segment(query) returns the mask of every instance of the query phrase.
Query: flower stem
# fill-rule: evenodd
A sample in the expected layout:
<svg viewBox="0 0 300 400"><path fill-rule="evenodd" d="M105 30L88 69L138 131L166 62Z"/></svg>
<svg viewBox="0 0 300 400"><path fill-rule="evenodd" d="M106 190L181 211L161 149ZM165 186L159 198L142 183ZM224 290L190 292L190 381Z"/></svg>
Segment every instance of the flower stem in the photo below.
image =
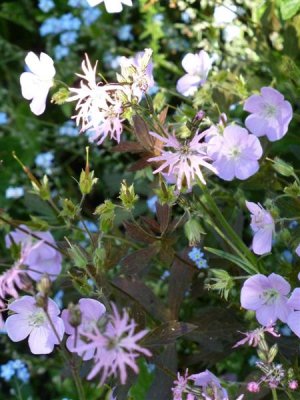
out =
<svg viewBox="0 0 300 400"><path fill-rule="evenodd" d="M278 400L277 392L276 389L272 389L272 396L273 400Z"/></svg>
<svg viewBox="0 0 300 400"><path fill-rule="evenodd" d="M86 400L85 394L75 361L72 355L69 354L66 350L62 344L61 340L57 331L54 324L53 323L47 309L44 310L50 325L59 343L62 353L63 356L70 366L73 378L78 394L78 399L81 400Z"/></svg>

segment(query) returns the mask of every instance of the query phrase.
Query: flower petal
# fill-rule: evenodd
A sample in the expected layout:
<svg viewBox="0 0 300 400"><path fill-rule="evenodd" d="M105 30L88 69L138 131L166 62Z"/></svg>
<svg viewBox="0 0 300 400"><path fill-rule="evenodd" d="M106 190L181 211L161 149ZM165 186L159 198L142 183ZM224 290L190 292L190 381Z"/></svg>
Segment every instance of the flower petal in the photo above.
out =
<svg viewBox="0 0 300 400"><path fill-rule="evenodd" d="M260 229L254 234L252 246L253 248L253 252L258 255L262 255L271 252L272 247L272 243L273 229L267 228L264 229Z"/></svg>
<svg viewBox="0 0 300 400"><path fill-rule="evenodd" d="M28 320L27 316L24 316L19 314L15 314L8 317L5 323L5 328L9 337L12 341L17 342L25 339L30 333L32 329L32 327L28 325Z"/></svg>

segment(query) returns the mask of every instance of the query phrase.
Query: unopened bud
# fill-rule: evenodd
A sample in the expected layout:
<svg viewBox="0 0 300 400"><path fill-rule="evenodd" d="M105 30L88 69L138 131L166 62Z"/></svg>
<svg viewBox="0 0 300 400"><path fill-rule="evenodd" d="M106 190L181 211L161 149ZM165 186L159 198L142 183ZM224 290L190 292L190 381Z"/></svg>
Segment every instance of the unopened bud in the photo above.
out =
<svg viewBox="0 0 300 400"><path fill-rule="evenodd" d="M50 200L51 196L50 192L49 183L47 175L44 175L44 176L41 182L39 182L32 180L32 185L34 193L38 195L41 199L46 201Z"/></svg>
<svg viewBox="0 0 300 400"><path fill-rule="evenodd" d="M252 393L258 393L260 391L260 387L258 383L254 381L247 383L247 390Z"/></svg>
<svg viewBox="0 0 300 400"><path fill-rule="evenodd" d="M75 305L71 303L68 307L69 315L68 321L71 326L75 328L79 326L81 324L82 318L82 314L79 305Z"/></svg>
<svg viewBox="0 0 300 400"><path fill-rule="evenodd" d="M70 199L64 199L63 202L63 209L60 213L61 216L67 219L74 220L80 211L80 207L72 202Z"/></svg>
<svg viewBox="0 0 300 400"><path fill-rule="evenodd" d="M54 93L51 99L51 101L52 103L60 105L65 103L69 96L69 90L65 88L61 88L55 93Z"/></svg>
<svg viewBox="0 0 300 400"><path fill-rule="evenodd" d="M94 171L90 171L89 164L89 147L86 147L86 165L85 170L82 170L80 177L79 184L80 190L83 195L89 194L92 190L93 186L97 183L98 179L99 178L94 178Z"/></svg>
<svg viewBox="0 0 300 400"><path fill-rule="evenodd" d="M37 284L37 288L40 293L44 296L48 296L50 292L51 286L51 282L48 275L46 274L45 274L41 277L40 281Z"/></svg>
<svg viewBox="0 0 300 400"><path fill-rule="evenodd" d="M189 241L189 246L193 246L197 245L200 241L201 237L202 234L206 234L205 233L200 223L195 219L191 218L185 223L184 227L184 231L186 236Z"/></svg>
<svg viewBox="0 0 300 400"><path fill-rule="evenodd" d="M272 165L276 172L277 172L282 175L287 177L295 175L294 168L289 164L277 157L276 156Z"/></svg>
<svg viewBox="0 0 300 400"><path fill-rule="evenodd" d="M293 380L289 382L288 385L291 390L296 390L298 388L298 384L299 385L297 380Z"/></svg>
<svg viewBox="0 0 300 400"><path fill-rule="evenodd" d="M135 204L139 197L139 196L135 194L133 183L130 187L124 179L123 182L121 184L120 193L119 197L121 200L124 207L129 210L133 209Z"/></svg>

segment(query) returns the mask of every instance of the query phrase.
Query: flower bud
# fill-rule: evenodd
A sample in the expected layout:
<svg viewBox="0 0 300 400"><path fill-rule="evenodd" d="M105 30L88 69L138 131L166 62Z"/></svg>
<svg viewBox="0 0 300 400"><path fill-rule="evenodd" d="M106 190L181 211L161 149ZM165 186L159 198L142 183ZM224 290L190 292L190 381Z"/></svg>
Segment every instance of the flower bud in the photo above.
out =
<svg viewBox="0 0 300 400"><path fill-rule="evenodd" d="M298 387L298 382L297 380L293 380L289 382L288 385L291 390L296 390Z"/></svg>
<svg viewBox="0 0 300 400"><path fill-rule="evenodd" d="M254 381L247 383L247 390L250 392L254 393L258 393L260 391L260 387L258 383Z"/></svg>
<svg viewBox="0 0 300 400"><path fill-rule="evenodd" d="M295 175L294 168L289 164L277 157L275 157L274 162L272 165L272 166L275 170L277 172L281 175L286 176L286 177L293 176Z"/></svg>
<svg viewBox="0 0 300 400"><path fill-rule="evenodd" d="M105 200L105 202L96 208L94 215L95 214L100 216L100 229L104 232L108 232L111 227L112 227L115 216L115 205L109 200Z"/></svg>
<svg viewBox="0 0 300 400"><path fill-rule="evenodd" d="M193 246L197 245L200 241L201 237L201 235L205 233L202 227L199 222L195 219L191 218L185 223L184 227L184 231L186 236L189 241L189 246Z"/></svg>
<svg viewBox="0 0 300 400"><path fill-rule="evenodd" d="M64 88L60 88L57 92L53 94L51 101L51 103L52 103L60 105L65 103L69 96L69 92L68 89Z"/></svg>
<svg viewBox="0 0 300 400"><path fill-rule="evenodd" d="M39 282L37 284L37 289L41 294L42 296L46 297L49 295L51 287L51 282L49 278L48 274L44 274L41 278Z"/></svg>
<svg viewBox="0 0 300 400"><path fill-rule="evenodd" d="M47 201L50 200L51 197L50 192L49 183L47 175L44 175L44 176L41 182L37 182L33 180L31 181L34 192L36 194L43 200Z"/></svg>
<svg viewBox="0 0 300 400"><path fill-rule="evenodd" d="M72 327L76 328L77 327L81 324L82 318L82 314L79 305L75 305L71 303L68 307L69 314L69 318L68 321Z"/></svg>
<svg viewBox="0 0 300 400"><path fill-rule="evenodd" d="M80 211L80 207L79 206L74 204L70 199L64 199L63 202L63 209L60 213L60 217L61 216L64 218L72 220L76 218Z"/></svg>
<svg viewBox="0 0 300 400"><path fill-rule="evenodd" d="M130 187L124 179L121 185L119 198L121 199L122 203L123 206L128 210L129 210L133 209L135 204L139 197L139 196L135 194L133 183Z"/></svg>
<svg viewBox="0 0 300 400"><path fill-rule="evenodd" d="M86 166L84 171L83 169L80 175L79 186L82 195L84 195L88 194L92 191L92 187L97 183L98 179L99 178L94 178L94 171L90 171L89 164L89 147L86 147Z"/></svg>

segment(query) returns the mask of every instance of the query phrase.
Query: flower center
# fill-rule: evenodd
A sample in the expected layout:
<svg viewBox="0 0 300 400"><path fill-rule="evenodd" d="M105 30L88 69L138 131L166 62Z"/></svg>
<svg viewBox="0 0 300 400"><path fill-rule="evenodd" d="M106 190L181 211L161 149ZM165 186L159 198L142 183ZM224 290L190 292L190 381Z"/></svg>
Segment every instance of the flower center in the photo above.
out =
<svg viewBox="0 0 300 400"><path fill-rule="evenodd" d="M43 310L39 310L31 314L29 318L29 326L38 327L42 326L44 324L46 320L46 316Z"/></svg>
<svg viewBox="0 0 300 400"><path fill-rule="evenodd" d="M274 289L268 289L263 292L262 296L264 300L264 304L269 305L274 304L280 295L278 291Z"/></svg>
<svg viewBox="0 0 300 400"><path fill-rule="evenodd" d="M263 113L265 117L270 118L275 116L277 111L276 107L273 105L269 104L265 104L264 107Z"/></svg>
<svg viewBox="0 0 300 400"><path fill-rule="evenodd" d="M235 159L239 158L239 157L241 153L241 151L239 147L235 146L233 146L230 150L229 155L231 159Z"/></svg>

